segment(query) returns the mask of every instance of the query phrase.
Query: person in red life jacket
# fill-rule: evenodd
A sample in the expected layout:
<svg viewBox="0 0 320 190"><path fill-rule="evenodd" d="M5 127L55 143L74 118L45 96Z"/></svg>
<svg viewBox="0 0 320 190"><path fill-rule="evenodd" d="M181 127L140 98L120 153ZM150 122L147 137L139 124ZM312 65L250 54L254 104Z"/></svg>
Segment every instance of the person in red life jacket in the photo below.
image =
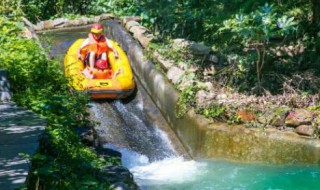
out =
<svg viewBox="0 0 320 190"><path fill-rule="evenodd" d="M118 53L117 51L112 45L106 37L102 34L103 30L103 26L97 23L96 23L91 26L91 33L88 34L88 38L84 40L84 41L81 46L78 50L78 56L85 64L90 66L90 72L92 72L95 66L95 64L96 60L101 59L105 61L107 61L107 53L105 53L109 50L112 50L116 59L118 59ZM82 52L85 51L85 57L83 57Z"/></svg>

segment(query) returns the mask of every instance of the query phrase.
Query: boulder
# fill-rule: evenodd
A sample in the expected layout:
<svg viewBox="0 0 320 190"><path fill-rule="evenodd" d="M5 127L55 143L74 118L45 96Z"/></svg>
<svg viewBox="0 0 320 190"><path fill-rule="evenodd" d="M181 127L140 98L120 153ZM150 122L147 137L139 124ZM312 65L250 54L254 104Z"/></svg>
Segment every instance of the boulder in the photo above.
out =
<svg viewBox="0 0 320 190"><path fill-rule="evenodd" d="M66 23L70 20L63 18L56 18L58 19L54 19L52 22L53 26L56 27L63 27L65 23Z"/></svg>
<svg viewBox="0 0 320 190"><path fill-rule="evenodd" d="M93 19L94 24L95 23L97 23L101 20L101 16L95 16Z"/></svg>
<svg viewBox="0 0 320 190"><path fill-rule="evenodd" d="M210 106L209 105L212 101L213 100L215 99L216 95L215 93L204 91L206 90L199 90L196 94L195 98L197 106L204 107Z"/></svg>
<svg viewBox="0 0 320 190"><path fill-rule="evenodd" d="M153 55L156 59L159 64L163 70L167 72L171 66L172 67L174 65L174 61L165 59L163 56L156 51L153 54Z"/></svg>
<svg viewBox="0 0 320 190"><path fill-rule="evenodd" d="M100 20L104 20L116 18L115 17L113 14L109 13L104 13L106 14L101 14L100 16Z"/></svg>
<svg viewBox="0 0 320 190"><path fill-rule="evenodd" d="M79 21L79 25L85 25L89 24L88 19L89 18L84 17L80 17L82 18L76 19Z"/></svg>
<svg viewBox="0 0 320 190"><path fill-rule="evenodd" d="M69 25L72 26L77 26L81 25L81 23L82 21L77 19L75 20L70 20Z"/></svg>
<svg viewBox="0 0 320 190"><path fill-rule="evenodd" d="M147 32L147 28L140 26L133 26L128 30L132 33L133 33L134 38L137 38L137 36L141 35Z"/></svg>
<svg viewBox="0 0 320 190"><path fill-rule="evenodd" d="M315 132L313 127L311 126L313 125L301 125L295 128L296 132L297 133L301 135L309 136L313 136L314 132Z"/></svg>
<svg viewBox="0 0 320 190"><path fill-rule="evenodd" d="M167 73L167 78L171 81L172 81L173 84L176 84L180 82L181 78L185 73L186 72L181 69L175 66L174 66L170 68Z"/></svg>
<svg viewBox="0 0 320 190"><path fill-rule="evenodd" d="M54 28L54 25L52 20L45 20L47 21L43 21L43 25L45 30Z"/></svg>
<svg viewBox="0 0 320 190"><path fill-rule="evenodd" d="M191 41L184 39L174 39L173 42L172 47L173 45L173 49L179 50L184 49L188 49L190 52L191 53L195 55L208 55L211 50L211 48L201 44L197 43L193 41Z"/></svg>
<svg viewBox="0 0 320 190"><path fill-rule="evenodd" d="M125 27L129 32L131 28L135 26L140 26L140 24L136 21L132 20L132 21L127 22L125 26Z"/></svg>
<svg viewBox="0 0 320 190"><path fill-rule="evenodd" d="M76 133L79 135L82 143L88 146L97 146L98 144L98 136L96 132L93 127L77 127L79 128L75 128Z"/></svg>
<svg viewBox="0 0 320 190"><path fill-rule="evenodd" d="M29 29L25 27L22 32L22 36L26 38L31 39L33 38L33 34Z"/></svg>
<svg viewBox="0 0 320 190"><path fill-rule="evenodd" d="M209 53L211 50L211 48L204 45L198 43L192 42L189 48L193 54L198 55L205 55L209 54Z"/></svg>
<svg viewBox="0 0 320 190"><path fill-rule="evenodd" d="M210 54L209 54L206 59L206 61L216 64L219 63L219 59L216 55Z"/></svg>
<svg viewBox="0 0 320 190"><path fill-rule="evenodd" d="M314 117L312 113L308 110L304 109L297 109L290 111L288 115L285 120L285 124L288 126L292 127L296 127L300 125L310 125Z"/></svg>
<svg viewBox="0 0 320 190"><path fill-rule="evenodd" d="M138 22L142 19L138 16L127 16L122 19L122 23L124 26L130 21L134 21Z"/></svg>
<svg viewBox="0 0 320 190"><path fill-rule="evenodd" d="M201 89L205 89L207 91L214 91L214 88L212 83L210 82L205 82L197 81L196 85Z"/></svg>
<svg viewBox="0 0 320 190"><path fill-rule="evenodd" d="M44 22L42 21L40 22L38 22L34 27L35 32L36 31L40 31L44 29Z"/></svg>
<svg viewBox="0 0 320 190"><path fill-rule="evenodd" d="M111 185L111 189L118 190L138 190L139 188L135 183L133 177L133 176L128 169L122 166L107 166L100 171L100 175L99 176L100 180L104 181L108 181Z"/></svg>

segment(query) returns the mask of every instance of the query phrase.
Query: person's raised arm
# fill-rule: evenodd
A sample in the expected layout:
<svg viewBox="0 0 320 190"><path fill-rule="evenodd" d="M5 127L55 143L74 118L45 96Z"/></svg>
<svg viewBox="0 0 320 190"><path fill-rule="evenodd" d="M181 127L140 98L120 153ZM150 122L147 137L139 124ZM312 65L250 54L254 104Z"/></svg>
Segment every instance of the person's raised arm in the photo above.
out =
<svg viewBox="0 0 320 190"><path fill-rule="evenodd" d="M113 52L116 59L120 58L119 57L118 51L115 49L108 39L106 40L107 42L107 44L110 49L112 49Z"/></svg>

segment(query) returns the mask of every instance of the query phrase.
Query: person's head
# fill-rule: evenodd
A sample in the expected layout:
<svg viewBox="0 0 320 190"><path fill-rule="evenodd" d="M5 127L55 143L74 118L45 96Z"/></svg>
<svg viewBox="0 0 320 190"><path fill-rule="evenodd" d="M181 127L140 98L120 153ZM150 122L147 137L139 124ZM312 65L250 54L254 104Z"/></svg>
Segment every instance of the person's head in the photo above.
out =
<svg viewBox="0 0 320 190"><path fill-rule="evenodd" d="M101 24L96 23L92 25L91 28L91 32L93 36L96 40L100 38L102 34L103 30L103 28Z"/></svg>

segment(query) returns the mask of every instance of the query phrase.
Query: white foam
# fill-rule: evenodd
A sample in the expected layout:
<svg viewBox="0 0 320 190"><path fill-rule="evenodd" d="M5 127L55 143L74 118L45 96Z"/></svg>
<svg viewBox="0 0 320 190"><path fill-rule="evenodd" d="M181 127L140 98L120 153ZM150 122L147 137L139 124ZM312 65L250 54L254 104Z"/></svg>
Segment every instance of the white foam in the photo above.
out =
<svg viewBox="0 0 320 190"><path fill-rule="evenodd" d="M142 185L151 184L177 184L189 182L197 180L199 176L205 173L205 163L199 163L193 160L187 161L180 157L174 157L172 158L167 158L163 160L147 164L148 165L139 165L134 167L130 169L138 183Z"/></svg>
<svg viewBox="0 0 320 190"><path fill-rule="evenodd" d="M139 185L158 184L177 184L184 183L197 180L200 175L204 175L206 173L206 164L197 162L193 160L186 160L182 157L172 157L150 163L148 158L146 156L130 150L124 149L118 149L122 154L122 164L130 170L133 174L135 179ZM112 145L103 145L108 148L117 149Z"/></svg>

